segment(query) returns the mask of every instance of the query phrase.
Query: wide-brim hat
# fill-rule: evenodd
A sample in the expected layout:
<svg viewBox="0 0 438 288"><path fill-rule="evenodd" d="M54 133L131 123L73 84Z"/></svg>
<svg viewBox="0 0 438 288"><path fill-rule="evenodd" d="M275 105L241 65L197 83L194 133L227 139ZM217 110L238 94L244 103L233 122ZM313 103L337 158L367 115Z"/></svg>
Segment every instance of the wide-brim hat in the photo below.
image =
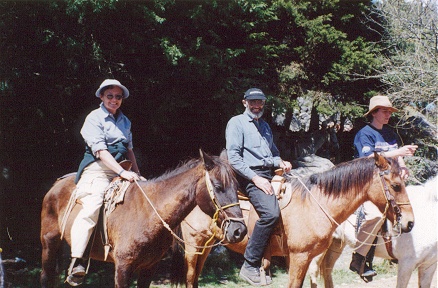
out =
<svg viewBox="0 0 438 288"><path fill-rule="evenodd" d="M258 99L261 100L265 100L267 99L264 93L260 89L256 88L250 88L245 92L244 97L245 100L254 100Z"/></svg>
<svg viewBox="0 0 438 288"><path fill-rule="evenodd" d="M101 84L95 93L96 97L100 97L100 93L103 87L114 85L117 86L121 88L123 92L123 98L125 99L129 97L129 90L124 86L117 80L113 79L105 79Z"/></svg>
<svg viewBox="0 0 438 288"><path fill-rule="evenodd" d="M363 115L366 116L368 115L375 110L379 108L386 108L392 111L392 112L396 112L399 111L399 110L393 107L392 104L387 96L386 96L376 95L378 96L373 96L370 100L369 108L368 112Z"/></svg>

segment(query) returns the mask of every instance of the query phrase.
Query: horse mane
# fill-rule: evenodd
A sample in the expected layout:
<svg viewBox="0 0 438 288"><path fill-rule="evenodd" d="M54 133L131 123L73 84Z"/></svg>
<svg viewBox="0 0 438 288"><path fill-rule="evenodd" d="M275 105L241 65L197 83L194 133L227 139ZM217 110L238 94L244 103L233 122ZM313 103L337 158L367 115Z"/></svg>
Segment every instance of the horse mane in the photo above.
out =
<svg viewBox="0 0 438 288"><path fill-rule="evenodd" d="M315 187L319 188L324 195L338 198L342 195L350 193L354 194L358 193L368 186L372 180L376 166L374 158L364 157L341 163L326 171L310 175L307 179L304 179L305 187L298 180L292 180L292 187L293 191L297 191L304 197L308 195L307 190L311 190ZM391 167L391 173L400 173L400 168L398 162L392 158L385 158Z"/></svg>
<svg viewBox="0 0 438 288"><path fill-rule="evenodd" d="M166 171L161 175L154 178L148 179L148 181L153 182L157 182L167 180L178 175L198 166L201 162L200 159L190 159L179 163L175 168L171 169L169 169Z"/></svg>
<svg viewBox="0 0 438 288"><path fill-rule="evenodd" d="M209 173L213 174L217 177L221 179L221 181L225 186L229 186L233 182L235 178L234 172L231 166L227 160L222 159L218 156L209 156L214 164L214 168L209 171ZM163 181L171 178L176 176L189 170L197 167L203 163L201 159L190 159L180 163L175 169L168 170L162 175L152 179L148 179L148 181L155 182Z"/></svg>

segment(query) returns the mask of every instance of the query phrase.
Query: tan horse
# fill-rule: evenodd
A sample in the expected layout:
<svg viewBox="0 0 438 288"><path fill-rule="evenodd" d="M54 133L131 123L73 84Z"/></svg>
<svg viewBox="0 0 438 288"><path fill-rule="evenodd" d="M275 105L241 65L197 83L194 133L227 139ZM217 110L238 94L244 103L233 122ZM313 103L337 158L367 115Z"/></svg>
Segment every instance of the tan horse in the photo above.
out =
<svg viewBox="0 0 438 288"><path fill-rule="evenodd" d="M315 174L305 179L305 186L296 179L291 179L292 198L289 204L281 210L284 233L283 238L287 253L275 249L271 251L271 256L286 256L289 273L289 282L288 287L302 287L305 276L310 263L313 258L327 249L332 240L332 235L339 223L344 221L364 202L370 200L391 219L398 224L403 232L409 232L414 224L414 216L403 181L400 177L398 162L375 154L375 158L362 158L342 163L327 171ZM201 224L207 222L200 210L194 210L180 225L186 242L202 246L208 238L209 227ZM187 287L198 287L198 278L205 260L211 248L209 248L201 255L194 255L188 251L185 256L186 274L173 282L185 283ZM240 253L244 252L248 238L246 236L243 241L235 244L230 244L226 247ZM187 250L193 250L192 245L187 245Z"/></svg>
<svg viewBox="0 0 438 288"><path fill-rule="evenodd" d="M157 178L142 182L132 183L126 192L125 199L107 218L108 238L112 248L109 253L107 262L115 262L115 287L128 287L134 274L138 272L138 280L137 287L149 287L154 270L158 262L166 252L172 243L172 235L169 229L174 229L197 205L205 213L211 216L220 214L219 218L224 219L228 241L234 242L239 241L246 235L246 228L242 220L242 213L237 201L237 182L224 152L220 157L207 155L201 151L201 159L194 159ZM62 245L61 234L61 224L71 193L75 189L74 175L58 180L44 197L41 216L42 270L40 279L42 287L54 287L57 280L57 255ZM95 241L90 253L90 258L104 262L104 252L101 241ZM65 230L64 239L70 244L70 231L73 218L77 212L73 209Z"/></svg>
<svg viewBox="0 0 438 288"><path fill-rule="evenodd" d="M436 176L423 185L411 185L406 187L415 216L416 221L415 226L410 233L406 234L398 235L396 231L389 231L391 239L383 238L381 234L378 235L378 240L376 244L375 257L386 259L397 259L397 288L404 288L408 287L409 281L414 270L418 268L418 287L432 287L434 275L436 276L438 255L437 251L438 243L437 235L438 219L437 217L438 211L437 177ZM356 240L356 230L357 216L353 214L335 230L332 243L325 253L319 255L313 259L308 271L312 288L318 287L317 282L318 273L324 278L324 288L330 288L334 287L332 276L332 271L344 248L347 244L354 248Z"/></svg>

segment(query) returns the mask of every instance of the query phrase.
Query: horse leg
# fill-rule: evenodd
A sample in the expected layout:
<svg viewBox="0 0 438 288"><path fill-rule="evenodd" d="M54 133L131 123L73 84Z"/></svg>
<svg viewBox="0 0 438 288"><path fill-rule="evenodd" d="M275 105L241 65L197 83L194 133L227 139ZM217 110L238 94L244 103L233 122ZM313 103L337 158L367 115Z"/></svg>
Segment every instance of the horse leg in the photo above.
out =
<svg viewBox="0 0 438 288"><path fill-rule="evenodd" d="M186 253L188 252L187 249L184 258L185 256L184 262L185 260L186 274L186 287L189 288L197 288L198 278L200 272L198 272L198 260L200 255L190 253Z"/></svg>
<svg viewBox="0 0 438 288"><path fill-rule="evenodd" d="M289 282L288 287L291 288L301 288L303 285L307 270L311 260L308 253L290 253L289 258Z"/></svg>
<svg viewBox="0 0 438 288"><path fill-rule="evenodd" d="M57 262L62 242L60 238L60 232L57 225L57 220L50 217L43 217L42 222L41 236L40 237L42 248L42 270L40 276L40 283L42 288L51 287L55 287L57 283L57 277L59 272L57 268Z"/></svg>
<svg viewBox="0 0 438 288"><path fill-rule="evenodd" d="M319 275L321 263L323 261L325 254L326 253L321 253L321 254L312 259L312 260L309 266L308 272L310 279L310 287L312 288L316 288L318 287L317 283L317 279Z"/></svg>
<svg viewBox="0 0 438 288"><path fill-rule="evenodd" d="M158 266L158 264L153 267L149 269L143 269L139 270L139 273L137 281L137 288L146 288L150 287L151 281L152 283L152 278L156 271Z"/></svg>
<svg viewBox="0 0 438 288"><path fill-rule="evenodd" d="M410 264L406 262L413 262L408 260L410 259L399 259L397 277L397 283L396 287L399 288L405 288L407 287L412 274L415 268L415 263Z"/></svg>
<svg viewBox="0 0 438 288"><path fill-rule="evenodd" d="M437 262L433 262L430 266L425 267L424 265L420 265L418 269L418 287L432 287L432 282L436 272L437 268Z"/></svg>
<svg viewBox="0 0 438 288"><path fill-rule="evenodd" d="M188 288L192 287L194 288L198 288L199 283L198 285L199 278L202 272L202 270L206 260L212 249L213 248L206 248L203 253L202 255L195 255L198 256L196 262L196 271L193 271L192 278L190 281L192 284L192 286L189 285L189 278L187 278L187 286Z"/></svg>
<svg viewBox="0 0 438 288"><path fill-rule="evenodd" d="M115 275L114 280L115 284L115 288L129 288L130 280L133 274L133 268L131 264L129 263L118 260L116 260L115 267ZM146 278L146 276L139 276L139 278L143 278L142 279Z"/></svg>
<svg viewBox="0 0 438 288"><path fill-rule="evenodd" d="M321 273L324 279L324 284L325 288L333 288L334 286L332 276L332 272L336 262L339 258L340 257L342 252L346 245L346 241L341 241L341 239L334 238L331 244L325 254L322 262L321 263Z"/></svg>

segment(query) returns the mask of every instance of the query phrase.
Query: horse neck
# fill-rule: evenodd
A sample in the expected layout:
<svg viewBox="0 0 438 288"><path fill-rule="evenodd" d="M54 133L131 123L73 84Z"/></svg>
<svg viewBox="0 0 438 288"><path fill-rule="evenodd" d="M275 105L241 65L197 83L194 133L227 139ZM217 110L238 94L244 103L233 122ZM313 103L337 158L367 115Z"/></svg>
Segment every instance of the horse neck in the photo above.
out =
<svg viewBox="0 0 438 288"><path fill-rule="evenodd" d="M203 170L198 167L196 167L171 177L166 180L161 180L152 184L155 197L154 205L158 213L168 225L172 228L176 227L190 212L196 205L196 197L198 182L202 175ZM144 200L146 207L150 207L149 202Z"/></svg>
<svg viewBox="0 0 438 288"><path fill-rule="evenodd" d="M370 188L370 186L364 187L360 191L356 191L356 189L352 188L349 190L342 191L340 195L335 197L324 195L321 191L317 190L319 192L315 197L320 206L319 209L324 209L328 215L327 217L332 221L335 220L339 224L345 221L352 214L358 209L361 204L368 200L367 192Z"/></svg>

